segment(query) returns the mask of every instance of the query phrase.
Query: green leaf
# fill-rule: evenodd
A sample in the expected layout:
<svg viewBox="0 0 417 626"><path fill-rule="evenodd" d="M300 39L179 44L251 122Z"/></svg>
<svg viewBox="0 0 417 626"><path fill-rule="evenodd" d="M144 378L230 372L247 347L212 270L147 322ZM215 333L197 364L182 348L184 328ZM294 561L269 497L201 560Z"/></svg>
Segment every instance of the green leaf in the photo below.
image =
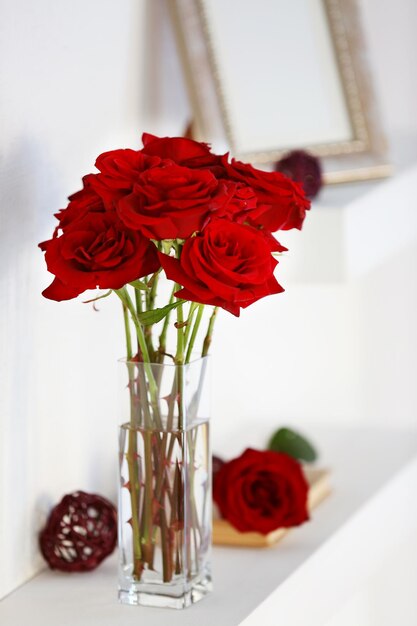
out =
<svg viewBox="0 0 417 626"><path fill-rule="evenodd" d="M136 289L141 290L149 290L149 288L147 284L141 281L138 280L128 283Z"/></svg>
<svg viewBox="0 0 417 626"><path fill-rule="evenodd" d="M149 290L152 286L157 277L160 273L162 270L162 268L160 268L152 275L147 284L147 288L148 286Z"/></svg>
<svg viewBox="0 0 417 626"><path fill-rule="evenodd" d="M109 291L102 295L96 297L92 299L86 300L88 301L83 301L83 303L90 303L95 302L98 300L108 297L112 292L111 288Z"/></svg>
<svg viewBox="0 0 417 626"><path fill-rule="evenodd" d="M183 300L179 300L161 308L157 308L149 311L142 312L137 314L138 319L140 323L146 326L154 324L160 321L166 317L171 310L177 307L185 301Z"/></svg>
<svg viewBox="0 0 417 626"><path fill-rule="evenodd" d="M161 242L162 252L165 254L169 255L170 252L174 244L174 240L172 239L168 239L166 240L162 240Z"/></svg>
<svg viewBox="0 0 417 626"><path fill-rule="evenodd" d="M298 433L288 428L279 428L272 436L268 444L268 449L278 452L283 452L297 459L312 462L316 460L318 455L315 449L308 440Z"/></svg>

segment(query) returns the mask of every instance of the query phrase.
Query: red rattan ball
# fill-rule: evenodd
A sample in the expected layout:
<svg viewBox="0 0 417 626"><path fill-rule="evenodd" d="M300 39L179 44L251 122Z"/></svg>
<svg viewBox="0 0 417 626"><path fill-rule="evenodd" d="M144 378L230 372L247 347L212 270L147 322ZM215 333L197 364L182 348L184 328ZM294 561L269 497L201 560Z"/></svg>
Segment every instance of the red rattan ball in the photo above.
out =
<svg viewBox="0 0 417 626"><path fill-rule="evenodd" d="M212 472L213 480L216 475L220 469L224 464L224 460L219 457L213 454L212 459Z"/></svg>
<svg viewBox="0 0 417 626"><path fill-rule="evenodd" d="M312 199L316 197L323 184L322 171L320 160L317 157L302 150L294 150L287 154L275 164L275 170L280 172L297 182L301 183L308 198Z"/></svg>
<svg viewBox="0 0 417 626"><path fill-rule="evenodd" d="M93 570L114 550L117 538L117 513L113 504L106 499L98 495L78 491L67 495L52 509L45 527L41 532L39 538L41 551L50 568L68 572L79 572Z"/></svg>

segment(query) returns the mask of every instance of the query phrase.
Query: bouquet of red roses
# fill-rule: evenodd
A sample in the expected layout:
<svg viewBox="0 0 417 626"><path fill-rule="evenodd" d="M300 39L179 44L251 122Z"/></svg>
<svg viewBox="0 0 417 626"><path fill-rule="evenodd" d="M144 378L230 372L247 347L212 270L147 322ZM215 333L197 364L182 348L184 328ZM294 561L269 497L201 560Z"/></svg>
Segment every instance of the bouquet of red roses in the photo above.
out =
<svg viewBox="0 0 417 626"><path fill-rule="evenodd" d="M300 185L279 173L261 171L241 162L211 153L208 145L183 138L160 138L144 133L142 150L120 149L101 154L96 161L97 173L84 176L82 189L70 197L68 206L55 214L59 222L52 238L42 244L48 269L56 277L43 294L46 298L59 301L73 298L88 289L102 288L113 290L126 302L126 285L131 284L137 289L143 288L135 281L148 276L154 295L157 276L162 267L168 278L175 282L174 296L179 310L184 301L221 307L236 315L243 309L262 297L283 291L272 274L277 262L270 253L285 251L271 234L279 230L300 229L310 204ZM148 293L148 305L154 301Z"/></svg>
<svg viewBox="0 0 417 626"><path fill-rule="evenodd" d="M142 579L144 570L155 572L155 546L160 536L163 582L169 582L186 569L189 580L199 554L209 542L200 515L208 515L207 497L190 496L184 505L184 491L196 482L198 434L193 434L185 421L184 369L191 361L205 307L209 305L211 311L200 353L207 356L218 307L235 315L264 296L280 293L283 289L274 276L277 255L285 250L272 235L277 231L300 228L310 205L301 186L278 172L265 172L223 155L212 154L209 145L184 138L160 138L144 133L142 150L123 149L102 153L96 160L97 173L85 175L81 190L69 197L69 205L57 213L58 224L51 239L40 244L48 269L55 277L42 294L47 298L58 301L72 299L87 290L100 288L108 290L88 302L114 294L121 300L125 325L131 406L130 423L121 457L127 476L122 482L130 497L133 558L131 576L134 583ZM161 368L167 359L171 359L176 368L171 390L162 395ZM172 283L171 295L162 303L157 300L158 284L162 270ZM176 350L167 353L167 333L175 312ZM195 414L200 395L200 382L191 403ZM157 337L153 335L158 322L163 322Z"/></svg>

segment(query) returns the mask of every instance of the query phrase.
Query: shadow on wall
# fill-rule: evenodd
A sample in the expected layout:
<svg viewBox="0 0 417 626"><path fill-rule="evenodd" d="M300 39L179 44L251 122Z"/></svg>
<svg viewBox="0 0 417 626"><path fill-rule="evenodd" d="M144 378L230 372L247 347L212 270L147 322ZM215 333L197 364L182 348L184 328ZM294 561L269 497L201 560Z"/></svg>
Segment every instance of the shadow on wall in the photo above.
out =
<svg viewBox="0 0 417 626"><path fill-rule="evenodd" d="M191 113L180 60L176 45L169 9L169 0L147 0L145 8L145 21L146 27L144 40L142 44L142 53L143 81L141 98L142 102L143 122L146 126L143 130L163 135L177 135L182 133L191 117Z"/></svg>
<svg viewBox="0 0 417 626"><path fill-rule="evenodd" d="M36 387L37 383L35 336L37 317L42 256L35 243L46 230L46 226L51 220L48 208L57 205L59 182L59 175L52 161L38 143L26 138L16 142L10 154L4 157L0 171L0 221L2 229L0 253L0 293L1 363L0 424L3 435L0 440L2 485L0 515L1 520L0 527L7 531L1 533L1 552L7 567L1 569L0 590L12 588L21 575L20 563L16 556L17 551L27 563L27 572L31 574L31 562L41 562L33 543L31 527L33 516L28 519L26 504L33 491L34 466L37 461Z"/></svg>
<svg viewBox="0 0 417 626"><path fill-rule="evenodd" d="M118 301L102 304L98 313L80 301L58 303L45 300L40 294L52 278L47 271L37 243L51 236L55 223L52 213L62 206L58 191L67 187L53 163L45 152L27 141L20 144L3 165L1 190L2 254L0 325L1 330L0 457L1 488L0 493L0 551L5 567L0 567L0 598L38 571L44 565L38 550L37 534L51 505L68 492L80 489L102 493L110 497L114 496L117 459L117 423L115 389L116 362L123 344L123 325Z"/></svg>

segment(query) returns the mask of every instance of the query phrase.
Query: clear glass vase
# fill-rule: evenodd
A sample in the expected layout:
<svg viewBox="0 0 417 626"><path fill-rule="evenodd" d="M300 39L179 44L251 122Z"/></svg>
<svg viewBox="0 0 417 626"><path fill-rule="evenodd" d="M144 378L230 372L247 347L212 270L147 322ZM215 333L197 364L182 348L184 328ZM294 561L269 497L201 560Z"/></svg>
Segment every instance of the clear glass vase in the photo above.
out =
<svg viewBox="0 0 417 626"><path fill-rule="evenodd" d="M123 423L120 429L119 547L119 598L122 603L162 607L183 608L203 598L211 589L210 559L212 506L211 493L211 454L209 434L209 358L205 357L185 365L151 364L140 362L123 362Z"/></svg>

